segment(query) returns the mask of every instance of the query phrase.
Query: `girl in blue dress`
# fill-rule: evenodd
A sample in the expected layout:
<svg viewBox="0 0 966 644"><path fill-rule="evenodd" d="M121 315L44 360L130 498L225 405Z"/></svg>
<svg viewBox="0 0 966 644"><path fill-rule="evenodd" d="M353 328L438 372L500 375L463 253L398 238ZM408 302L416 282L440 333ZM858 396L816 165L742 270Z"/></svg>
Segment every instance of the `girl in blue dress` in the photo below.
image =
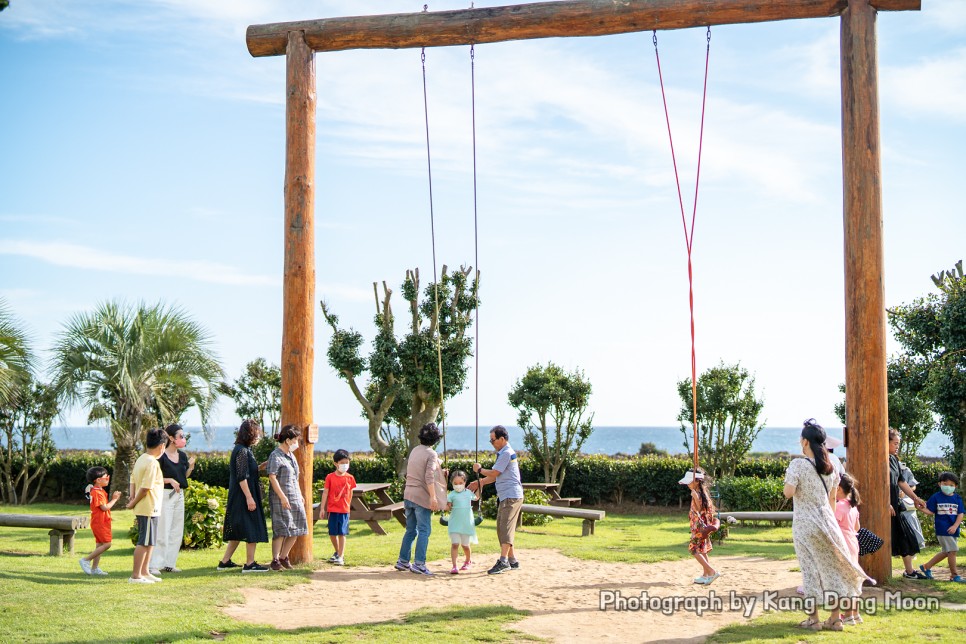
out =
<svg viewBox="0 0 966 644"><path fill-rule="evenodd" d="M447 495L447 509L450 513L448 525L448 531L451 541L452 574L457 574L461 571L468 571L472 564L470 544L478 543L475 526L472 505L473 499L479 499L478 495L466 489L466 482L467 476L465 472L457 470L452 473L451 481L454 489ZM466 556L462 567L457 568L457 562L460 546Z"/></svg>

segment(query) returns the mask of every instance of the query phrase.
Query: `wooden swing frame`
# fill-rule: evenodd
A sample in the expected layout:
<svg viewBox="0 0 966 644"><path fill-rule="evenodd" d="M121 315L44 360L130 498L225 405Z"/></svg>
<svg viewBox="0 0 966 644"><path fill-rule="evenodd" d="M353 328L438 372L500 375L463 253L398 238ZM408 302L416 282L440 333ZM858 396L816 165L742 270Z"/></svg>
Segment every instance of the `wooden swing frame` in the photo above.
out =
<svg viewBox="0 0 966 644"><path fill-rule="evenodd" d="M892 576L891 565L887 431L888 427L881 179L876 24L877 11L920 10L922 0L564 0L560 1L450 11L335 18L249 26L245 40L252 57L286 55L286 139L284 197L284 254L281 423L303 426L307 449L300 450L301 486L309 513L312 501L313 416L312 401L315 301L315 197L316 87L314 53L354 49L439 47L553 37L577 37L807 18L840 17L841 27L843 194L847 414L849 429L849 471L859 479L864 498L862 524L885 539L885 546L862 562L869 575L882 581ZM312 533L299 539L290 556L297 562L312 561Z"/></svg>

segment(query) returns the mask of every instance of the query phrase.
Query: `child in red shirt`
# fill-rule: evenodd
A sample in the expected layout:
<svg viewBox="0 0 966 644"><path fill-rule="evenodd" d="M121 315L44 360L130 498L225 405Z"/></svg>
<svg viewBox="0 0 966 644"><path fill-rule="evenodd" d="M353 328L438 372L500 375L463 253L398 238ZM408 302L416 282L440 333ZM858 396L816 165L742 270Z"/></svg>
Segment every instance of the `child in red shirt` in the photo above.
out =
<svg viewBox="0 0 966 644"><path fill-rule="evenodd" d="M91 515L90 526L95 538L96 546L90 555L80 559L79 563L84 573L90 575L105 576L109 574L99 567L100 556L112 546L112 525L111 510L121 495L121 491L115 491L109 502L105 488L110 483L110 476L104 467L94 467L89 469L86 476L89 483L87 490L90 501Z"/></svg>
<svg viewBox="0 0 966 644"><path fill-rule="evenodd" d="M344 550L348 527L350 508L353 490L356 486L356 482L353 476L348 473L350 460L349 453L343 449L338 449L332 457L336 465L336 471L327 475L321 500L321 515L323 519L328 518L328 530L335 552L328 562L337 565L344 565Z"/></svg>

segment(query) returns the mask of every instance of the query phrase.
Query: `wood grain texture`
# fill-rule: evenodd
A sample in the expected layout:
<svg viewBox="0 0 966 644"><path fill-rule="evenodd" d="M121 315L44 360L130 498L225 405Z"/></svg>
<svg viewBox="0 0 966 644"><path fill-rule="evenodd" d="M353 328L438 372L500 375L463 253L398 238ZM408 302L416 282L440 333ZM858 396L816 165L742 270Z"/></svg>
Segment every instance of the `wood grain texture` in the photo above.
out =
<svg viewBox="0 0 966 644"><path fill-rule="evenodd" d="M877 553L861 558L867 574L880 581L891 578L891 520L889 511L887 363L884 282L882 202L876 40L876 12L867 0L851 0L841 19L842 118L845 272L846 373L846 411L849 439L847 468L857 478L862 496L861 524L884 539L886 544Z"/></svg>
<svg viewBox="0 0 966 644"><path fill-rule="evenodd" d="M848 0L568 0L557 2L548 2L448 11L344 17L249 26L245 40L253 57L281 55L286 52L288 32L302 31L310 48L318 52L354 49L411 48L476 44L551 37L597 36L653 30L668 30L704 26L839 16L845 9ZM876 0L875 7L881 10L918 10L922 0Z"/></svg>
<svg viewBox="0 0 966 644"><path fill-rule="evenodd" d="M302 428L303 447L296 453L300 469L300 485L306 505L306 516L310 516L312 505L313 446L306 442L306 429L313 421L312 392L314 361L315 267L314 185L315 179L316 103L316 88L314 55L299 31L288 34L286 76L286 147L284 195L284 246L283 327L281 362L281 426L292 424ZM312 531L307 536L299 538L289 555L293 563L312 561Z"/></svg>

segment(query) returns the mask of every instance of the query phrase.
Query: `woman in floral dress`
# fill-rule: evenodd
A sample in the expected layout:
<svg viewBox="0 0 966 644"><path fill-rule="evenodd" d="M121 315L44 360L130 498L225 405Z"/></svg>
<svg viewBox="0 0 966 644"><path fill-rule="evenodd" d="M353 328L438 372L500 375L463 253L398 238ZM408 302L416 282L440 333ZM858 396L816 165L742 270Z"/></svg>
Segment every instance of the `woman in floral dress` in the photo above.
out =
<svg viewBox="0 0 966 644"><path fill-rule="evenodd" d="M835 494L839 481L824 446L826 435L822 427L811 419L805 422L800 439L805 458L795 458L788 466L785 477L784 496L794 499L792 533L795 550L803 574L805 598L814 604L800 627L815 630L844 630L840 616L842 607L851 605L852 600L861 596L863 581L868 580L875 584L850 557L846 544L834 516ZM826 622L818 620L818 606L826 603L829 596L836 599L829 604L831 614Z"/></svg>

